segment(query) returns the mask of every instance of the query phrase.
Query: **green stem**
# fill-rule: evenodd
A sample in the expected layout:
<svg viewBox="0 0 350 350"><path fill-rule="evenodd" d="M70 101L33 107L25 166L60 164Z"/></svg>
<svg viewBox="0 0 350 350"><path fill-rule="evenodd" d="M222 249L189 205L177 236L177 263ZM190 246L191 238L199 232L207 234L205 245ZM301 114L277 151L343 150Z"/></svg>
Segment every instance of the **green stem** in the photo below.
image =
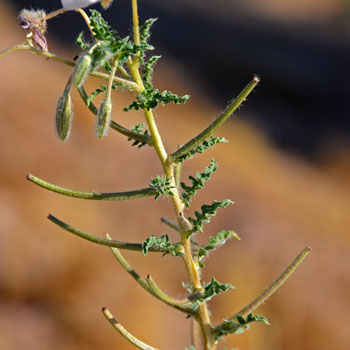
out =
<svg viewBox="0 0 350 350"><path fill-rule="evenodd" d="M138 190L123 192L100 193L79 191L61 187L47 182L31 174L27 174L27 179L32 182L39 186L51 191L64 195L76 198L84 199L97 200L110 200L108 201L117 200L130 200L135 199L152 196L156 194L155 190L151 188L147 188Z"/></svg>
<svg viewBox="0 0 350 350"><path fill-rule="evenodd" d="M122 249L134 251L142 251L142 244L138 243L130 243L107 239L89 234L85 232L71 226L65 223L49 213L48 219L63 229L73 234L91 242L113 248L117 248ZM161 248L156 248L150 247L149 250L151 252L163 252L161 253L167 252Z"/></svg>
<svg viewBox="0 0 350 350"><path fill-rule="evenodd" d="M200 275L199 271L194 263L192 256L190 240L188 238L188 231L192 227L184 216L183 211L183 204L180 197L179 192L176 187L174 169L174 165L172 161L169 157L165 149L153 115L153 110L145 108L144 113L152 139L152 145L155 149L163 168L166 178L171 180L171 186L175 187L173 191L174 195L170 197L177 217L181 238L181 244L184 249L184 254L182 257L188 273L192 285L194 290L201 290ZM206 303L204 301L197 310L196 319L200 325L202 333L204 350L215 350L215 340ZM127 62L131 76L138 86L135 91L140 94L144 89L144 85L139 70L139 60L137 55L134 60ZM139 44L140 40L138 19L137 6L137 0L132 0L133 23L134 29L134 38L135 44Z"/></svg>
<svg viewBox="0 0 350 350"><path fill-rule="evenodd" d="M211 124L203 131L175 152L169 156L169 161L176 162L177 159L190 151L195 148L211 135L228 120L235 111L242 103L248 96L259 82L259 78L255 76L252 80L242 91L238 96L215 121Z"/></svg>
<svg viewBox="0 0 350 350"><path fill-rule="evenodd" d="M268 300L291 276L298 267L304 260L311 251L311 247L306 247L294 260L276 281L259 296L253 301L233 316L228 319L234 321L239 315L244 317L251 313L255 310L262 304Z"/></svg>
<svg viewBox="0 0 350 350"><path fill-rule="evenodd" d="M188 298L182 299L180 300L172 298L162 291L159 287L154 281L150 275L147 275L146 280L147 283L149 287L157 298L167 304L171 306L182 307L186 305L191 305L190 300L189 302ZM190 310L193 315L193 311L192 307L189 307L189 312Z"/></svg>
<svg viewBox="0 0 350 350"><path fill-rule="evenodd" d="M166 217L162 217L161 220L161 222L165 224L171 228L179 232L180 232L180 229L177 223L171 220Z"/></svg>
<svg viewBox="0 0 350 350"><path fill-rule="evenodd" d="M138 11L138 7L137 0L132 0L132 12L133 24L134 38L134 42L136 45L140 45L140 37L139 24Z"/></svg>
<svg viewBox="0 0 350 350"><path fill-rule="evenodd" d="M112 252L116 258L120 263L125 270L133 277L140 286L152 295L158 299L166 303L171 306L177 310L185 313L191 315L196 315L192 307L185 306L174 303L168 303L157 293L157 289L153 289L151 285L134 270L131 266L126 260L121 253L117 248L111 248ZM107 233L105 236L107 240L111 240Z"/></svg>
<svg viewBox="0 0 350 350"><path fill-rule="evenodd" d="M144 350L157 350L157 349L146 344L138 339L126 330L113 316L109 310L105 307L101 309L104 315L111 325L128 341L139 349Z"/></svg>

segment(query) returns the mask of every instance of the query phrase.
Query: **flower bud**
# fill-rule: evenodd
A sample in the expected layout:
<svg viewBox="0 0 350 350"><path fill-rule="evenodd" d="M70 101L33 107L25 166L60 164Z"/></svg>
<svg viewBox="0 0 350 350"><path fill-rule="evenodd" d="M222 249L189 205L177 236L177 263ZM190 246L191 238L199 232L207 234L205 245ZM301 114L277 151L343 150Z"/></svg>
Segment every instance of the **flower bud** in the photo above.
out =
<svg viewBox="0 0 350 350"><path fill-rule="evenodd" d="M73 117L71 100L70 93L65 91L59 98L56 113L56 130L59 137L62 141L65 141L69 137L71 128L72 117Z"/></svg>
<svg viewBox="0 0 350 350"><path fill-rule="evenodd" d="M98 110L97 118L96 123L96 134L98 138L103 138L101 137L107 136L109 128L111 116L112 109L112 105L110 101L110 99L107 99L103 100Z"/></svg>
<svg viewBox="0 0 350 350"><path fill-rule="evenodd" d="M77 63L75 68L74 77L74 83L75 87L81 87L87 77L89 73L92 61L91 55L89 54L84 54Z"/></svg>

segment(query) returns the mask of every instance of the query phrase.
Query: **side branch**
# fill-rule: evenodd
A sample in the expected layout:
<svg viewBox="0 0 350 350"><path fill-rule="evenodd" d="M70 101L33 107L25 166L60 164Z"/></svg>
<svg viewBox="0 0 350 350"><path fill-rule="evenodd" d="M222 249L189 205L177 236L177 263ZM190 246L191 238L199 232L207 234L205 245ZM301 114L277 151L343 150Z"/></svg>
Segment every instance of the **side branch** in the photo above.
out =
<svg viewBox="0 0 350 350"><path fill-rule="evenodd" d="M147 188L138 190L123 192L100 193L79 191L61 187L47 182L31 174L27 174L27 179L32 182L41 187L54 192L71 197L83 199L96 200L107 200L111 201L128 200L136 199L145 197L154 196L157 192L152 188Z"/></svg>
<svg viewBox="0 0 350 350"><path fill-rule="evenodd" d="M60 62L73 67L75 66L75 62L66 59L49 52L41 50L27 44L19 44L11 47L0 52L0 59L8 54L18 50L30 51L34 53L45 57L49 59L53 59ZM118 77L114 77L114 82L126 85L135 90L137 89L137 83ZM106 80L109 80L109 75L101 72L93 72L89 75Z"/></svg>
<svg viewBox="0 0 350 350"><path fill-rule="evenodd" d="M137 141L148 144L151 144L152 138L149 136L136 133L130 130L111 120L110 123L110 127L115 130L124 135ZM83 86L77 88L80 96L85 104L94 115L96 116L98 112L97 108L92 102L88 103L88 96Z"/></svg>
<svg viewBox="0 0 350 350"><path fill-rule="evenodd" d="M218 128L222 126L225 121L229 118L248 96L259 82L259 78L255 76L252 80L242 91L218 118L210 125L203 131L172 154L169 157L170 162L176 162L177 159L190 151L195 148L215 132Z"/></svg>
<svg viewBox="0 0 350 350"><path fill-rule="evenodd" d="M77 236L94 243L111 247L112 248L116 248L134 251L142 251L142 244L136 243L130 243L107 239L89 234L85 232L73 227L50 214L49 213L48 219L63 229ZM164 253L165 251L164 249L151 247L149 249L150 252L160 252Z"/></svg>
<svg viewBox="0 0 350 350"><path fill-rule="evenodd" d="M306 247L294 260L289 266L276 281L259 296L253 301L229 319L229 321L235 320L239 315L244 317L251 313L255 310L275 293L287 280L294 272L304 260L311 251L311 247Z"/></svg>
<svg viewBox="0 0 350 350"><path fill-rule="evenodd" d="M176 302L170 302L170 297L167 303L163 297L164 293L161 291L162 296L160 298L159 291L160 291L153 281L154 280L150 281L150 278L145 279L140 276L132 267L126 260L121 253L117 248L111 247L112 252L113 254L122 266L135 280L140 286L152 295L158 299L162 301L176 309L187 314L194 316L195 312L191 306L184 305L180 303ZM107 233L105 236L107 240L111 240Z"/></svg>
<svg viewBox="0 0 350 350"><path fill-rule="evenodd" d="M132 344L136 346L138 349L145 350L157 350L157 349L146 344L141 341L135 337L124 328L113 316L109 310L105 307L101 309L104 315L109 322L122 336Z"/></svg>

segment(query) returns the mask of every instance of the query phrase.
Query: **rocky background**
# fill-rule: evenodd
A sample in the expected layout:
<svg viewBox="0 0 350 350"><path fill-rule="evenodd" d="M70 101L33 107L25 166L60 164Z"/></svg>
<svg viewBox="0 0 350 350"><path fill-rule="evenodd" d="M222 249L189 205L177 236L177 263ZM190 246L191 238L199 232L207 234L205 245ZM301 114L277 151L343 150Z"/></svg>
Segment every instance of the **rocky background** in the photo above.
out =
<svg viewBox="0 0 350 350"><path fill-rule="evenodd" d="M89 191L120 191L146 187L150 178L161 172L153 149L133 149L124 137L112 131L107 139L97 140L93 134L93 120L80 101L77 94L73 97L75 116L71 139L66 143L60 142L54 132L55 105L72 69L27 52L16 52L0 60L0 141L0 348L5 350L78 349L133 349L108 323L99 310L106 305L121 323L136 336L160 349L182 349L190 344L189 321L181 314L161 304L143 291L121 268L108 249L71 236L48 221L45 217L50 213L75 226L97 235L107 232L115 239L140 242L152 234L167 234L175 241L176 235L158 221L162 215L172 216L167 199L155 201L149 198L126 202L95 202L63 197L37 187L26 180L28 172L59 185ZM307 80L302 72L295 76L300 65L292 61L295 90L283 90L277 78L278 66L272 64L246 105L218 134L230 140L229 144L221 145L184 165L184 178L208 165L211 157L215 157L220 168L193 203L193 209L214 199L232 198L236 204L219 213L202 235L202 241L222 229L235 229L243 240L230 242L210 257L204 277L208 282L213 275L222 283L231 283L238 288L216 298L211 304L214 323L233 314L263 291L285 268L306 245L314 250L299 270L275 296L258 311L270 319L271 327L256 323L245 334L232 336L220 344L221 348L294 350L347 349L350 343L348 328L349 292L349 200L350 158L346 135L345 110L345 94L339 84L323 84L332 94L318 95L322 81L306 86L297 83ZM170 106L157 109L157 121L169 152L198 133L223 110L228 100L238 92L269 58L254 54L255 48L250 45L251 54L240 74L226 73L230 80L210 80L226 78L224 73L214 74L222 66L203 54L199 60L210 60L205 69L194 64L200 57L190 58L177 48L172 51L173 39L159 49L163 57L156 70L155 86L182 94L191 93L192 99L184 106ZM274 0L256 1L238 1L230 10L238 12L237 20L227 19L226 2L217 0L215 10L210 2L191 1L192 14L200 14L200 20L188 19L189 28L195 28L218 12L221 25L251 24L254 32L263 34L252 18L300 33L303 28L313 28L332 56L336 51L340 61L326 61L321 76L337 82L346 77L340 62L349 53L344 42L349 29L343 20L347 16L346 1L294 1L284 5ZM141 275L151 274L160 286L174 296L185 295L180 283L187 279L181 261L172 258L126 252L125 256ZM0 0L0 50L24 41L24 34L16 22L16 4ZM77 32L66 25L64 16L56 19L57 31L70 29L63 43L50 24L48 40L51 51L72 59L77 50L68 51ZM126 126L131 126L142 119L142 113L126 114L121 111L133 98L120 91L114 98L114 119ZM276 120L288 121L289 136L279 126L275 129L280 138L290 137L292 145L309 139L307 147L277 147L280 143L269 131L274 124L266 115ZM319 121L329 121L321 128L316 120L293 119L298 111L312 112L323 104L332 103L327 119L318 111ZM118 0L112 8L124 21L114 23L122 33L130 29L128 3ZM173 0L166 6L155 0L149 6L173 11L177 17L188 4ZM187 51L195 51L209 39L209 35L190 37ZM295 94L301 85L305 91L302 104ZM230 61L238 72L244 58ZM232 45L225 39L227 51L233 46L236 53L240 51L240 44ZM308 73L318 64L316 59L302 71ZM155 42L162 40L156 25L153 31ZM291 114L284 115L282 106L294 106ZM79 16L73 13L68 15L73 22L81 22ZM92 79L88 87L90 91L101 82ZM305 46L317 47L314 39ZM59 8L53 1L48 10ZM224 60L228 53L224 50L220 56ZM140 3L146 11L147 0ZM145 12L144 17L158 16ZM168 22L160 16L159 23Z"/></svg>

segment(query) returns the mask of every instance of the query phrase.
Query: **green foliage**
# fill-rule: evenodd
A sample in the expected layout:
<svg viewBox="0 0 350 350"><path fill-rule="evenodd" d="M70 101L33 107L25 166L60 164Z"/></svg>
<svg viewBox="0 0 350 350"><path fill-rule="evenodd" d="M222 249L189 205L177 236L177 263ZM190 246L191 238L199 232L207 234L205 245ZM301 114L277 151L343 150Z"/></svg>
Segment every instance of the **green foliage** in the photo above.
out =
<svg viewBox="0 0 350 350"><path fill-rule="evenodd" d="M157 200L161 195L168 196L173 196L174 194L171 190L176 187L171 184L171 179L167 179L165 175L160 175L162 176L157 175L156 177L152 179L151 183L149 185L150 187L155 189L157 192L155 196L155 200Z"/></svg>
<svg viewBox="0 0 350 350"><path fill-rule="evenodd" d="M136 133L142 134L146 136L149 136L149 133L147 129L144 132L143 130L146 126L146 124L142 123L138 123L140 124L136 124L131 130ZM146 145L146 142L142 142L137 140L132 139L134 138L129 137L128 140L129 141L133 140L132 146L138 146L138 148L141 148Z"/></svg>
<svg viewBox="0 0 350 350"><path fill-rule="evenodd" d="M222 284L220 283L213 277L211 281L205 286L204 291L203 293L198 292L194 294L192 294L189 298L194 308L197 309L200 304L205 301L208 301L218 294L225 292L229 289L233 289L235 288L233 285L229 284Z"/></svg>
<svg viewBox="0 0 350 350"><path fill-rule="evenodd" d="M85 43L85 42L83 38L84 32L81 32L78 36L76 40L76 44L84 51L88 49L90 46L89 44Z"/></svg>
<svg viewBox="0 0 350 350"><path fill-rule="evenodd" d="M181 187L186 191L182 194L183 202L188 209L190 207L190 203L197 190L202 189L206 181L210 179L211 175L218 169L218 165L214 159L211 159L211 162L209 166L205 168L203 172L201 173L197 172L196 177L190 176L189 177L192 183L192 186L188 186L183 182L181 182Z"/></svg>
<svg viewBox="0 0 350 350"><path fill-rule="evenodd" d="M187 153L183 155L176 159L176 161L182 163L185 159L190 158L190 159L197 153L204 153L204 151L213 146L219 143L227 143L228 141L223 137L216 137L210 136L209 140L207 141L208 140L203 141L200 145L196 147Z"/></svg>
<svg viewBox="0 0 350 350"><path fill-rule="evenodd" d="M211 217L215 216L219 208L225 208L229 205L235 203L230 200L226 199L227 200L220 201L216 201L214 200L211 205L209 205L205 204L201 206L201 212L195 211L194 215L195 213L196 218L194 219L190 217L188 219L193 226L193 228L190 232L189 235L196 232L203 232L203 224L211 222L210 221Z"/></svg>
<svg viewBox="0 0 350 350"><path fill-rule="evenodd" d="M152 76L154 68L154 66L159 59L162 57L160 56L153 56L145 63L144 68L142 71L143 75L142 79L144 84L146 90L147 89L148 90L152 88Z"/></svg>
<svg viewBox="0 0 350 350"><path fill-rule="evenodd" d="M178 104L184 104L190 97L189 95L179 96L167 90L161 92L157 89L148 88L144 90L138 95L136 100L127 107L124 108L124 111L129 111L133 109L137 110L142 109L146 109L148 110L156 108L160 103L164 106L171 102Z"/></svg>
<svg viewBox="0 0 350 350"><path fill-rule="evenodd" d="M269 323L267 319L263 316L255 314L256 315L250 314L245 318L241 316L237 316L237 321L231 320L224 320L224 321L221 325L216 327L214 331L215 333L215 339L218 340L222 337L231 334L236 334L243 333L245 329L249 329L249 324L253 322L262 322L268 325L269 325Z"/></svg>
<svg viewBox="0 0 350 350"><path fill-rule="evenodd" d="M237 240L240 240L239 236L233 231L229 231L225 230L220 232L214 237L209 237L209 244L206 246L201 246L198 251L198 258L200 267L203 268L204 266L202 259L208 255L211 250L214 250L219 247L225 244L229 239L233 238Z"/></svg>
<svg viewBox="0 0 350 350"><path fill-rule="evenodd" d="M140 31L140 63L143 64L144 60L145 52L150 50L154 50L154 46L150 45L148 42L151 35L150 30L154 22L158 20L158 18L150 18L145 21L145 23L141 26Z"/></svg>
<svg viewBox="0 0 350 350"><path fill-rule="evenodd" d="M144 255L146 255L151 247L154 248L164 249L167 251L162 255L170 254L174 256L181 256L183 255L180 244L174 244L169 241L169 237L167 235L163 235L160 237L153 235L152 236L146 239L142 245L142 250Z"/></svg>

